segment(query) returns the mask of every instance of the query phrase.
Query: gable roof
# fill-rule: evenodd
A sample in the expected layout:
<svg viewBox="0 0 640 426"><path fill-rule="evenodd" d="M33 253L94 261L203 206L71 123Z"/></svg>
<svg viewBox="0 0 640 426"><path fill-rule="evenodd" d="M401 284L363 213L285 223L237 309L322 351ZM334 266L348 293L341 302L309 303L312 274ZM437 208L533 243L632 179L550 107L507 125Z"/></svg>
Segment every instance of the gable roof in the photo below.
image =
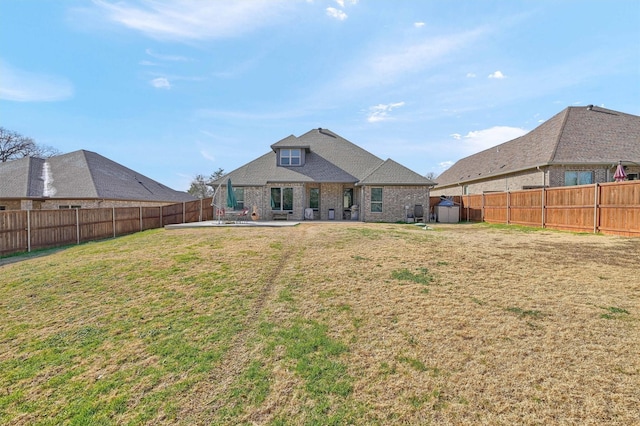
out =
<svg viewBox="0 0 640 426"><path fill-rule="evenodd" d="M89 199L98 198L143 201L174 202L190 201L196 198L185 192L176 191L94 152L81 150L45 159L29 157L0 164L0 198L58 198Z"/></svg>
<svg viewBox="0 0 640 426"><path fill-rule="evenodd" d="M620 160L640 161L640 117L590 105L586 107L568 107L525 135L459 160L436 179L439 187L492 177L527 169L551 165L576 164L615 164Z"/></svg>
<svg viewBox="0 0 640 426"><path fill-rule="evenodd" d="M387 159L367 176L360 180L359 185L425 185L426 178L391 159ZM432 182L428 185L435 185Z"/></svg>
<svg viewBox="0 0 640 426"><path fill-rule="evenodd" d="M327 129L318 128L310 131L298 137L291 135L271 145L272 151L234 170L211 184L216 185L226 182L227 178L231 178L233 186L262 186L268 183L291 182L351 183L355 184L372 175L371 179L391 179L388 184L399 180L398 184L433 185L433 182L391 160L385 161ZM304 165L285 167L277 165L276 151L283 148L298 148L306 151ZM377 175L371 174L381 167ZM402 177L406 177L408 181L402 181Z"/></svg>

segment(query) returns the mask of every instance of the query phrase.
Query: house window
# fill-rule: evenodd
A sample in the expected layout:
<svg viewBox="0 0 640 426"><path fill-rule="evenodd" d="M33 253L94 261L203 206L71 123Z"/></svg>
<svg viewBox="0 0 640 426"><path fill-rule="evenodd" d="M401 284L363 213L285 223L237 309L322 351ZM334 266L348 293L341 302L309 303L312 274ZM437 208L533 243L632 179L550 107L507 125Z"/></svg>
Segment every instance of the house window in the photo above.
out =
<svg viewBox="0 0 640 426"><path fill-rule="evenodd" d="M283 166L297 166L301 164L301 149L280 149L280 164Z"/></svg>
<svg viewBox="0 0 640 426"><path fill-rule="evenodd" d="M469 185L464 185L463 188L463 195L468 195L470 194Z"/></svg>
<svg viewBox="0 0 640 426"><path fill-rule="evenodd" d="M374 213L379 213L383 211L383 207L382 203L383 197L383 192L382 188L371 188L371 212Z"/></svg>
<svg viewBox="0 0 640 426"><path fill-rule="evenodd" d="M0 205L0 211L6 210L6 206Z"/></svg>
<svg viewBox="0 0 640 426"><path fill-rule="evenodd" d="M271 206L272 210L293 210L293 188L271 188Z"/></svg>
<svg viewBox="0 0 640 426"><path fill-rule="evenodd" d="M82 207L79 205L59 205L59 209L79 209Z"/></svg>
<svg viewBox="0 0 640 426"><path fill-rule="evenodd" d="M244 208L244 188L234 188L234 192L236 197L236 208L240 210Z"/></svg>
<svg viewBox="0 0 640 426"><path fill-rule="evenodd" d="M309 207L313 209L317 210L319 209L320 193L320 189L318 188L311 188L310 191L310 196Z"/></svg>
<svg viewBox="0 0 640 426"><path fill-rule="evenodd" d="M627 174L627 180L631 181L640 179L639 178L639 174L637 173L631 173ZM0 209L1 211L1 207L0 205Z"/></svg>
<svg viewBox="0 0 640 426"><path fill-rule="evenodd" d="M593 183L593 171L565 171L565 186L584 185Z"/></svg>

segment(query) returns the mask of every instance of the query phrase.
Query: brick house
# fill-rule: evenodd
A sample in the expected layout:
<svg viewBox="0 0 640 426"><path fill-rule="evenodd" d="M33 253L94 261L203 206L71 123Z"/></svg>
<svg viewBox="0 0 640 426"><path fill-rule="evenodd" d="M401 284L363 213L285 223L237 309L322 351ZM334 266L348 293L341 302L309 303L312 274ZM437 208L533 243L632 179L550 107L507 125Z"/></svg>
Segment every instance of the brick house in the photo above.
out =
<svg viewBox="0 0 640 426"><path fill-rule="evenodd" d="M94 152L84 150L80 150L46 159L30 157L0 163L0 210L23 210L112 207L145 206L158 206L194 200L193 196L185 192L176 191Z"/></svg>
<svg viewBox="0 0 640 426"><path fill-rule="evenodd" d="M437 186L431 191L434 196L451 196L539 188L611 182L619 161L624 165L629 179L638 179L640 174L640 116L632 115L590 105L585 107L568 107L527 134L460 160L436 178Z"/></svg>
<svg viewBox="0 0 640 426"><path fill-rule="evenodd" d="M271 151L231 172L210 184L216 191L215 204L224 206L226 202L226 186L229 178L234 189L239 208L256 209L261 219L289 218L295 220L356 220L370 222L391 222L402 221L413 215L416 204L422 206L423 210L428 211L429 193L434 182L390 159L383 160L329 130L320 128L310 131L298 137L291 135L271 145Z"/></svg>

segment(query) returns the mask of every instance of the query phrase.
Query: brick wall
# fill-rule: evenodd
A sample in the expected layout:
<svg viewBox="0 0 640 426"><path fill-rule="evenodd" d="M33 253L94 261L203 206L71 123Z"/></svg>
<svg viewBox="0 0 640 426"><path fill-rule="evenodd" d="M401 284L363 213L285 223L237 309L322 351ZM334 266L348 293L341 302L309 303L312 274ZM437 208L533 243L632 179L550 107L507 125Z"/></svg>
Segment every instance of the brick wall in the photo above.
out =
<svg viewBox="0 0 640 426"><path fill-rule="evenodd" d="M368 186L364 188L364 202L361 210L361 214L366 222L391 222L404 221L407 211L404 207L409 206L408 212L413 214L414 205L419 204L423 205L424 214L428 214L429 191L427 187L405 186L383 186L383 201L382 212L371 212L371 189L376 187Z"/></svg>
<svg viewBox="0 0 640 426"><path fill-rule="evenodd" d="M484 192L500 192L520 190L526 187L536 187L549 184L547 172L534 169L491 179L481 180L462 185L456 185L448 187L436 188L430 192L432 196L457 196L464 195L464 187L467 186L467 194L480 194Z"/></svg>
<svg viewBox="0 0 640 426"><path fill-rule="evenodd" d="M320 205L315 217L316 220L329 220L329 209L334 210L334 221L351 220L350 210L345 214L343 195L346 188L353 188L353 204L359 205L358 220L370 221L393 222L404 220L406 212L404 206L410 206L409 212L413 213L414 204L422 204L426 213L429 195L427 187L405 186L385 186L383 190L383 213L370 213L370 187L357 187L352 184L332 183L315 184L287 183L279 183L264 186L250 187L244 187L245 201L245 206L251 210L256 205L261 220L273 220L273 213L270 203L270 192L273 187L285 188L289 187L293 188L293 208L288 218L295 220L304 221L304 211L309 205L309 190L313 187L320 187ZM226 192L216 199L216 203L226 204Z"/></svg>

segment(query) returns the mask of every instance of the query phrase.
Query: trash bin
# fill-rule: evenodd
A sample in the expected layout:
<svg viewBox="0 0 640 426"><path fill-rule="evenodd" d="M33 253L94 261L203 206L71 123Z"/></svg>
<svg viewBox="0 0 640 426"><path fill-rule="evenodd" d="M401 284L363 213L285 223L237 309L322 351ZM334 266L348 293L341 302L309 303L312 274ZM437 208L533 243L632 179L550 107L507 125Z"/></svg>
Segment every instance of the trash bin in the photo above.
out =
<svg viewBox="0 0 640 426"><path fill-rule="evenodd" d="M334 220L335 218L335 210L333 209L329 209L328 212L328 219L330 220Z"/></svg>

